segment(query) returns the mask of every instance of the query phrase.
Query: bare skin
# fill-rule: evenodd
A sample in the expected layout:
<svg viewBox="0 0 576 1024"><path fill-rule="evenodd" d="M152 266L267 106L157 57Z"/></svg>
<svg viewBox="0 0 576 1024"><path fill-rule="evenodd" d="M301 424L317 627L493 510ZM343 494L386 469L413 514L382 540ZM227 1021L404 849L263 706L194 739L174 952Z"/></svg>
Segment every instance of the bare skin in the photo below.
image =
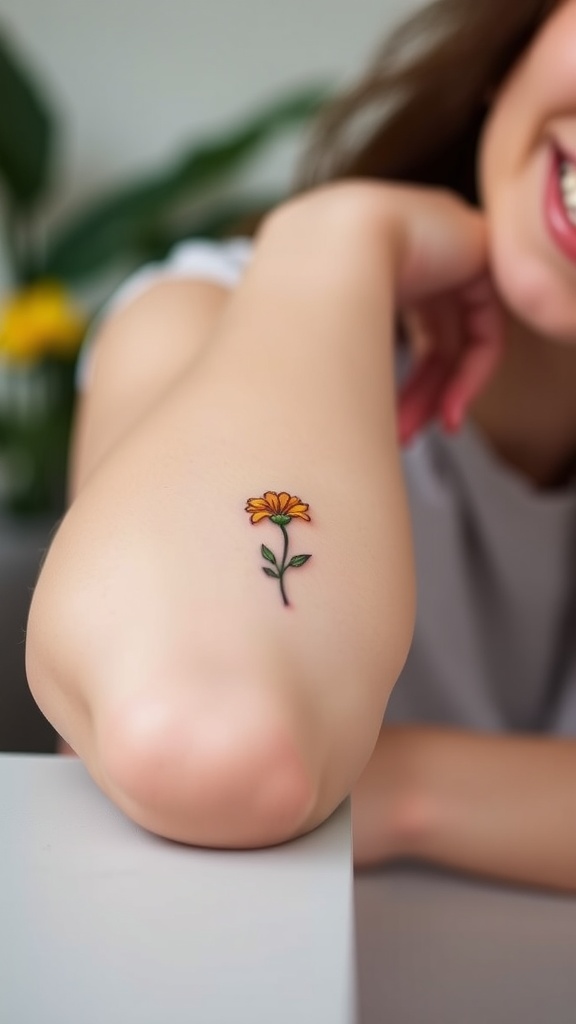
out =
<svg viewBox="0 0 576 1024"><path fill-rule="evenodd" d="M408 650L415 610L410 530L397 449L392 360L393 289L410 302L429 290L466 287L484 265L486 240L479 218L450 197L404 194L412 220L397 219L388 188L357 183L329 189L293 203L273 216L259 241L249 272L226 307L211 340L148 409L127 426L126 403L118 401L118 436L114 439L106 387L107 357L116 347L104 343L92 386L93 407L106 410L107 451L97 443L99 415L84 411L74 470L77 492L46 559L32 603L27 650L29 679L37 702L106 792L128 813L151 830L188 842L238 846L278 841L316 826L350 792L373 751L387 699ZM309 500L317 527L313 535L314 562L323 568L291 579L297 615L273 603L255 560L260 542L242 511L246 498L275 484ZM308 550L312 534L295 534L297 549ZM312 528L294 523L292 531Z"/></svg>
<svg viewBox="0 0 576 1024"><path fill-rule="evenodd" d="M29 680L38 703L107 793L144 826L175 839L202 844L238 846L276 842L314 826L334 809L358 777L372 750L387 697L407 653L412 628L413 594L410 540L392 416L392 350L380 344L377 309L390 300L369 287L363 344L350 349L351 325L364 286L357 275L330 308L324 297L348 270L336 260L312 290L308 284L312 256L295 251L299 275L286 278L281 267L289 230L281 220L261 242L266 258L257 259L226 311L226 321L195 365L185 368L174 385L89 471L77 464L78 491L49 551L32 603L27 650ZM258 564L260 538L242 510L247 498L268 488L301 493L315 514L314 559L323 569L291 580L297 614L289 615L271 596ZM337 232L363 234L363 218L354 209ZM348 388L367 374L380 383L371 396ZM304 525L292 524L297 550L309 536L297 536ZM349 588L354 581L356 611L350 616ZM390 525L383 528L378 512L386 505ZM388 618L384 631L374 629L381 617ZM394 589L395 607L385 616Z"/></svg>
<svg viewBox="0 0 576 1024"><path fill-rule="evenodd" d="M523 885L576 892L574 853L576 843L574 783L576 772L576 744L572 739L547 736L486 734L453 728L414 725L384 727L368 766L354 790L352 799L355 861L357 869L370 868L403 857L439 864L454 870Z"/></svg>

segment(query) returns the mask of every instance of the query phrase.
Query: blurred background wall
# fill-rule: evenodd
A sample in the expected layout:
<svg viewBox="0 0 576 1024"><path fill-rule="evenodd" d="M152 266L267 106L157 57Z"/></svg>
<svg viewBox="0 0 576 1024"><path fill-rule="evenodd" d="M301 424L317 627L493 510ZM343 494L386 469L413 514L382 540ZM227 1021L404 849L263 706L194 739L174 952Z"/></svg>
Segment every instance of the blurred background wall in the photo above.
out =
<svg viewBox="0 0 576 1024"><path fill-rule="evenodd" d="M391 25L417 5L417 0L295 0L83 0L0 0L0 33L8 41L57 115L57 164L51 176L57 185L41 197L40 214L42 231L47 231L93 197L169 160L192 140L228 131L272 98L309 83L338 88L354 78ZM0 502L0 750L52 750L55 737L30 697L25 681L24 642L26 615L41 556L49 541L55 518L7 515ZM243 172L254 188L288 189L301 136L294 138L281 138L265 151L264 158ZM0 294L26 285L26 274L17 281L9 272L9 261L0 259ZM31 382L18 369L4 376L4 398ZM40 365L35 386L45 386L46 366ZM3 426L13 427L11 410ZM3 467L0 457L0 499Z"/></svg>
<svg viewBox="0 0 576 1024"><path fill-rule="evenodd" d="M192 135L225 126L270 95L308 81L346 82L360 67L391 24L416 6L416 0L213 0L0 0L0 22L31 61L66 118L66 193L57 199L58 208L69 206L97 187L164 158ZM264 173L283 184L288 170L285 153L272 154Z"/></svg>

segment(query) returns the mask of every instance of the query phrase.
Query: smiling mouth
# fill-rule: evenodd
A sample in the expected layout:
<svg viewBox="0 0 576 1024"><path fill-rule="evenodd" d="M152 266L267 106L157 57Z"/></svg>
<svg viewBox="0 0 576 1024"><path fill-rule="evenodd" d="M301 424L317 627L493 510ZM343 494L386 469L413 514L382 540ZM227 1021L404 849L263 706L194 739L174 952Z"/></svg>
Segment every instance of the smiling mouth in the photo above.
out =
<svg viewBox="0 0 576 1024"><path fill-rule="evenodd" d="M576 162L554 144L551 149L544 199L544 215L549 234L556 247L572 262L576 264Z"/></svg>

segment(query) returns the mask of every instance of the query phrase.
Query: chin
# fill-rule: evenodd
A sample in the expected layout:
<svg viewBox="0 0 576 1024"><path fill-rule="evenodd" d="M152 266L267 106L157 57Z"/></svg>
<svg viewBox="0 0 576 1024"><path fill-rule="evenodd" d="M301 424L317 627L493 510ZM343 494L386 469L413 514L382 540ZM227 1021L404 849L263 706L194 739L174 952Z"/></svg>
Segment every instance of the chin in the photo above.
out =
<svg viewBox="0 0 576 1024"><path fill-rule="evenodd" d="M523 255L497 250L492 253L492 271L494 284L504 308L518 321L533 333L552 343L576 345L576 294L566 288L550 268L542 266L540 260L528 261Z"/></svg>

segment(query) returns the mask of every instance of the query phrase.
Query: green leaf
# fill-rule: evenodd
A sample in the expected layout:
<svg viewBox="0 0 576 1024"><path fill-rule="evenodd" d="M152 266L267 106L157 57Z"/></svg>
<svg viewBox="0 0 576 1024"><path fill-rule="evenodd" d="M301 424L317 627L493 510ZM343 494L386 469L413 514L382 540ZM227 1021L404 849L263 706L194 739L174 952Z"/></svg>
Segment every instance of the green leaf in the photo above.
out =
<svg viewBox="0 0 576 1024"><path fill-rule="evenodd" d="M14 200L22 206L28 205L40 195L46 184L48 173L53 131L52 117L37 87L5 38L0 37L0 173Z"/></svg>
<svg viewBox="0 0 576 1024"><path fill-rule="evenodd" d="M264 573L267 575L277 579L279 578L279 575L271 569L267 567L262 567Z"/></svg>
<svg viewBox="0 0 576 1024"><path fill-rule="evenodd" d="M235 129L195 144L171 165L157 173L145 175L135 182L92 204L80 215L71 221L58 237L49 244L42 270L44 274L72 280L97 270L120 257L139 256L148 236L163 228L167 217L184 201L201 199L207 189L232 177L274 137L292 127L308 120L328 98L327 87L309 87L274 101Z"/></svg>
<svg viewBox="0 0 576 1024"><path fill-rule="evenodd" d="M261 550L262 556L269 561L275 564L277 564L275 556L271 550L262 543Z"/></svg>
<svg viewBox="0 0 576 1024"><path fill-rule="evenodd" d="M303 554L301 555L297 555L292 558L288 564L291 567L299 567L305 564L312 556L309 554Z"/></svg>

